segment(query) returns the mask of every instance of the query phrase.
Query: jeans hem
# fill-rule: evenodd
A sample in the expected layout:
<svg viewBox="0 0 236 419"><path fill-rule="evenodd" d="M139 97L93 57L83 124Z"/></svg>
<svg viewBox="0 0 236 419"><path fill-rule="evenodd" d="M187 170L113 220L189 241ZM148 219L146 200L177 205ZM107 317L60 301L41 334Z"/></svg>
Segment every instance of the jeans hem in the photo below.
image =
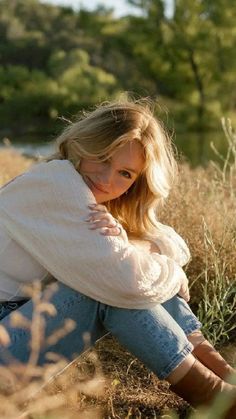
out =
<svg viewBox="0 0 236 419"><path fill-rule="evenodd" d="M166 377L185 359L187 355L191 353L193 350L193 345L189 342L188 342L180 353L178 353L174 360L162 371L164 372L159 373L158 378L162 380L167 378Z"/></svg>
<svg viewBox="0 0 236 419"><path fill-rule="evenodd" d="M184 328L183 326L182 328L186 336L187 336L201 329L202 327L202 326L201 322L197 321L193 321L190 325L187 326L189 327Z"/></svg>

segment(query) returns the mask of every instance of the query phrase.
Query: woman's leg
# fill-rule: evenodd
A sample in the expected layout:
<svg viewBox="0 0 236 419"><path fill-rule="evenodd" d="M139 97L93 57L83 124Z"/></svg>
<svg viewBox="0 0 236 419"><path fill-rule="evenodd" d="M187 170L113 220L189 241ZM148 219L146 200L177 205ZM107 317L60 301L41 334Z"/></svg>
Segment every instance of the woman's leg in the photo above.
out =
<svg viewBox="0 0 236 419"><path fill-rule="evenodd" d="M161 379L166 379L187 357L191 355L193 348L192 344L188 340L184 332L169 313L165 309L161 304L157 304L154 308L147 310L124 309L108 306L101 304L99 312L101 321L103 322L105 328L110 332L126 347L157 375ZM192 366L190 361L189 367Z"/></svg>
<svg viewBox="0 0 236 419"><path fill-rule="evenodd" d="M100 317L105 327L126 347L136 356L160 378L165 378L172 384L171 389L177 394L182 397L193 406L196 407L202 404L209 404L218 393L224 392L229 393L231 397L235 398L235 388L222 380L192 356L191 352L193 348L182 329L162 305L158 305L154 308L149 310L131 310L105 306L100 304ZM228 414L225 418L232 418L236 413L236 406L234 400L234 405ZM193 321L192 324L193 330L196 330L197 323Z"/></svg>
<svg viewBox="0 0 236 419"><path fill-rule="evenodd" d="M189 306L181 297L175 296L170 300L162 304L184 331L188 339L192 344L194 348L192 353L198 360L210 369L217 375L224 380L228 381L229 376L236 372L204 337L200 330L201 326L201 323L197 321ZM192 327L193 321L198 328L194 330Z"/></svg>
<svg viewBox="0 0 236 419"><path fill-rule="evenodd" d="M232 375L235 374L236 376L236 370L227 363L227 362L216 349L212 346L210 342L206 340L200 331L198 331L188 336L189 341L194 345L193 355L203 364L210 369L217 375L225 381L228 382L230 381Z"/></svg>
<svg viewBox="0 0 236 419"><path fill-rule="evenodd" d="M43 365L46 360L45 356L48 351L56 353L70 360L85 350L89 346L106 333L106 331L98 317L99 303L58 282L58 289L53 295L50 301L57 310L57 314L53 316L44 313L45 323L45 338L41 344L40 354L38 360L38 365ZM11 314L1 320L1 325L6 327L10 337L11 343L7 348L7 354L3 347L0 350L0 363L5 364L9 362L8 352L16 360L26 363L29 359L30 355L30 350L29 345L31 337L30 331L22 327L12 327L10 323ZM32 322L34 308L32 299L15 311L28 319ZM62 329L66 319L71 319L68 324L70 328L73 322L74 329L57 341L53 341L52 336L56 330ZM44 296L48 291L48 289L44 289L41 300L44 301ZM37 323L33 324L33 328L37 327ZM48 340L48 345L43 344ZM46 305L44 310L48 311Z"/></svg>
<svg viewBox="0 0 236 419"><path fill-rule="evenodd" d="M89 334L91 343L106 333L105 328L112 333L129 349L138 357L153 371L161 378L169 378L175 370L183 371L183 365L186 365L186 359L191 356L192 345L187 339L185 334L181 328L164 308L160 304L151 310L132 310L122 309L106 306L80 294L59 283L59 289L51 301L57 309L56 317L47 317L46 322L46 338L58 328L63 326L65 318L69 318L75 321L75 329L68 335L48 347L41 348L39 362L41 366L46 360L46 353L50 350L71 359L83 351L84 347L83 339L84 333ZM232 392L233 387L225 383L213 373L196 360L193 365L184 371L184 378L177 378L177 383L172 386L173 390L194 406L204 403L209 403L217 392L222 391ZM11 339L10 351L15 358L23 363L28 361L30 351L28 347L30 335L26 329L11 327L8 316L2 320L1 324L7 328ZM31 321L33 312L32 300L23 306L17 311ZM234 417L236 413L234 405L228 418ZM0 354L2 362L6 361L2 348Z"/></svg>
<svg viewBox="0 0 236 419"><path fill-rule="evenodd" d="M201 405L211 405L213 401L221 392L224 397L228 401L226 406L217 406L222 409L222 415L218 409L219 416L223 419L229 419L236 418L236 388L222 380L209 369L196 359L195 362L186 375L174 385L171 385L170 389L189 403L194 407L197 407Z"/></svg>
<svg viewBox="0 0 236 419"><path fill-rule="evenodd" d="M186 301L182 298L177 295L172 298L164 303L162 305L174 319L184 332L187 337L195 332L200 330L202 326L201 322L197 318L192 311L190 307Z"/></svg>

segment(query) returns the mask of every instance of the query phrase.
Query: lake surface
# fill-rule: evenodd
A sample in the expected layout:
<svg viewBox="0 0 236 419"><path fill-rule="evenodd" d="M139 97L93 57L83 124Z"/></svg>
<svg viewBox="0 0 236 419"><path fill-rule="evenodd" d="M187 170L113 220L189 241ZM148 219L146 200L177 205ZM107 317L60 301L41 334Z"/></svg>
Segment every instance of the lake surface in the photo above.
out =
<svg viewBox="0 0 236 419"><path fill-rule="evenodd" d="M202 134L202 133L192 133L177 134L173 140L173 141L177 148L179 154L192 164L193 166L202 165L206 165L209 160L219 160L213 150L210 143L214 143L215 147L219 150L221 154L226 155L227 149L227 141L223 132L219 130L220 131ZM18 137L17 141L11 139L11 145L13 146L25 155L39 157L48 155L55 151L52 140L52 136L48 136L48 139L43 141L37 136L25 137ZM0 142L0 148L5 146L3 142Z"/></svg>

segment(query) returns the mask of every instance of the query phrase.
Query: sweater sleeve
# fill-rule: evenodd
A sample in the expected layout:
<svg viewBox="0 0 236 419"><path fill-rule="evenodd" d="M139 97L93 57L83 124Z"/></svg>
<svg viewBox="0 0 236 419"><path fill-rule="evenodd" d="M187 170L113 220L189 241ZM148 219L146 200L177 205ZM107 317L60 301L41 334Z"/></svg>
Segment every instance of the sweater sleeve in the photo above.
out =
<svg viewBox="0 0 236 419"><path fill-rule="evenodd" d="M159 247L161 254L165 255L174 260L178 264L182 267L188 263L191 257L189 249L186 243L182 237L171 227L163 224L159 222L158 225L158 232L154 239L152 236L149 240L152 241Z"/></svg>
<svg viewBox="0 0 236 419"><path fill-rule="evenodd" d="M98 231L90 231L85 220L88 214L88 205L96 202L94 196L69 161L53 161L36 165L31 171L19 177L1 190L0 201L0 220L8 231L9 235L38 261L51 274L61 282L90 297L106 304L126 308L148 308L165 301L178 293L182 279L186 277L184 272L176 261L165 255L154 254L148 255L139 250L128 241L119 237L111 237L101 236Z"/></svg>

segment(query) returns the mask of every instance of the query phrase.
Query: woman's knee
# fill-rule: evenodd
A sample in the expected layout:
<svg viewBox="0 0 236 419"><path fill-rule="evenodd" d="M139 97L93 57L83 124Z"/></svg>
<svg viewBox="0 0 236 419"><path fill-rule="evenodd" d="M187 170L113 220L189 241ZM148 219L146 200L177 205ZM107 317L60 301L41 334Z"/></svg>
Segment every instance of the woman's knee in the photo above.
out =
<svg viewBox="0 0 236 419"><path fill-rule="evenodd" d="M165 378L192 352L193 346L188 340L184 332L166 310L161 305L150 310L134 310L122 309L111 307L107 307L106 314L103 319L106 329L112 333L118 340L118 341L128 349L148 367L161 379Z"/></svg>

